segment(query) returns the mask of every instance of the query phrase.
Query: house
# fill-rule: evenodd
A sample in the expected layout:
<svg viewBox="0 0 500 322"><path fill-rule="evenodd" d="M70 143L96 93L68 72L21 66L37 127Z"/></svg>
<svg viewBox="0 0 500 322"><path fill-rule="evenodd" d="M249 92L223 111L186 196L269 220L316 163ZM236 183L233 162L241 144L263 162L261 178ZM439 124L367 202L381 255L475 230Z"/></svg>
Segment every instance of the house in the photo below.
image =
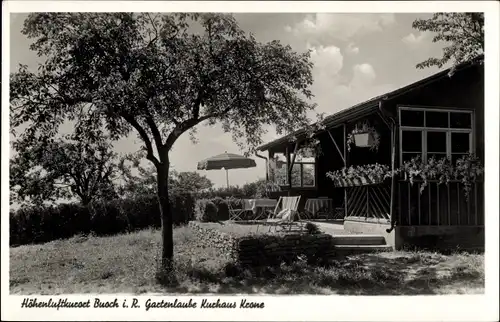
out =
<svg viewBox="0 0 500 322"><path fill-rule="evenodd" d="M397 175L370 183L351 183L342 180L334 181L325 174L346 167L371 164L379 164L390 170L401 168L404 163L419 155L425 163L433 157L437 159L448 157L454 162L467 153L474 153L484 165L484 64L465 63L458 66L451 78L446 70L404 87L369 100L324 118L324 128L314 134L322 151L309 158L295 156L308 137L305 128L258 147L258 151L268 151L268 178L277 182L282 186L280 195L302 195L300 209L307 198L327 197L332 199L336 209L340 209L343 215L344 228L354 232L383 234L387 243L397 249L407 246L433 246L439 248L450 248L475 249L484 247L484 187L481 179L474 180L469 187L468 193L464 193L464 184L457 180L441 184L435 180L409 182L408 178ZM377 133L378 149L369 149L348 143L350 132L366 123Z"/></svg>

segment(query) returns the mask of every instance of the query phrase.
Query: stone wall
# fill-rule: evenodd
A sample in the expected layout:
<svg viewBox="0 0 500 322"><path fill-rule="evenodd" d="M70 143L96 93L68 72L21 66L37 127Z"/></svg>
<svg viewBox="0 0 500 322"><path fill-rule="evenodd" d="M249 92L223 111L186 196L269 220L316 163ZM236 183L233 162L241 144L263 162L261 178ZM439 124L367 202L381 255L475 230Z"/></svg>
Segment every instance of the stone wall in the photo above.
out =
<svg viewBox="0 0 500 322"><path fill-rule="evenodd" d="M245 266L261 266L278 265L284 262L290 263L300 258L304 259L310 264L319 264L326 263L333 259L336 254L332 236L325 234L296 234L278 235L267 235L243 237L236 240L235 249L234 253L236 257L237 262Z"/></svg>
<svg viewBox="0 0 500 322"><path fill-rule="evenodd" d="M243 266L253 266L251 267L278 265L284 262L292 262L300 258L305 260L310 264L323 264L328 262L334 258L336 254L334 244L334 240L332 236L327 234L306 234L302 233L278 234L270 234L252 235L241 237L237 237L230 234L219 231L215 228L207 228L201 223L192 221L188 224L194 231L200 242L208 247L213 247L220 251L220 256Z"/></svg>

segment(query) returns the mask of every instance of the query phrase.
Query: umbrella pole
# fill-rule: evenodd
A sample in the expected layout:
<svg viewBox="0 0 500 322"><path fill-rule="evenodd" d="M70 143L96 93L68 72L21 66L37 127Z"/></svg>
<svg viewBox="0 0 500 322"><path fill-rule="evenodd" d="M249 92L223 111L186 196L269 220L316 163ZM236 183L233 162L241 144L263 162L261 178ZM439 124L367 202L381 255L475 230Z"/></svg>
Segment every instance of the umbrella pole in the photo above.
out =
<svg viewBox="0 0 500 322"><path fill-rule="evenodd" d="M227 188L229 188L229 184L228 171L229 170L225 169L226 173L226 176Z"/></svg>

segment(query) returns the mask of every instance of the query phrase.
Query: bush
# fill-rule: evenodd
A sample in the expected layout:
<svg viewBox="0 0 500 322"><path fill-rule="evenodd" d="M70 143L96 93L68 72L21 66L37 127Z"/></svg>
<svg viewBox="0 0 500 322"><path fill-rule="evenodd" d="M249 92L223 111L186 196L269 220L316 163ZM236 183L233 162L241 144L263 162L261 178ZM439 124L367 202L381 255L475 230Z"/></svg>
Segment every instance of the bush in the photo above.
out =
<svg viewBox="0 0 500 322"><path fill-rule="evenodd" d="M218 210L217 207L211 200L207 199L201 199L196 202L196 220L202 222L213 222L217 221L217 214Z"/></svg>
<svg viewBox="0 0 500 322"><path fill-rule="evenodd" d="M229 206L236 208L241 208L242 206L243 200L238 198L233 197L224 199L220 197L201 199L197 201L196 214L196 220L202 222L209 222L224 221L229 220L230 216L229 211ZM207 203L211 203L215 206L215 210L210 204L208 211L207 209Z"/></svg>
<svg viewBox="0 0 500 322"><path fill-rule="evenodd" d="M232 197L245 198L250 198L254 196L252 195L247 195L244 190L245 189L238 187L240 186L232 186L228 188L226 187L221 187L216 189L212 189L196 194L197 199L210 199L214 198L219 197L224 199Z"/></svg>
<svg viewBox="0 0 500 322"><path fill-rule="evenodd" d="M128 218L124 213L120 211L119 203L114 200L110 202L97 202L93 203L89 206L91 214L91 231L93 232L98 236L103 236L115 234L121 232L131 231Z"/></svg>
<svg viewBox="0 0 500 322"><path fill-rule="evenodd" d="M258 180L258 181L250 183L244 184L242 188L243 193L245 197L257 197L258 193L259 186L260 186L262 181L266 181L264 180Z"/></svg>
<svg viewBox="0 0 500 322"><path fill-rule="evenodd" d="M219 197L217 197L210 200L216 205L217 209L217 220L220 221L229 220L230 216L229 215L229 208L228 203L226 200Z"/></svg>
<svg viewBox="0 0 500 322"><path fill-rule="evenodd" d="M311 223L312 222L307 222L305 226L306 231L307 229L308 234L320 234L321 232L321 231L317 224Z"/></svg>
<svg viewBox="0 0 500 322"><path fill-rule="evenodd" d="M189 194L178 194L171 196L170 200L173 214L173 221L174 225L181 225L186 224L190 221L194 219L195 209L195 199L193 195Z"/></svg>
<svg viewBox="0 0 500 322"><path fill-rule="evenodd" d="M10 246L34 243L42 243L63 238L69 238L76 235L93 233L97 235L109 235L152 227L160 228L161 221L157 196L139 196L135 198L106 201L97 201L87 206L74 203L45 207L25 207L9 214L10 230ZM174 225L186 224L194 218L194 208L195 204L193 196L186 194L171 194L170 199Z"/></svg>
<svg viewBox="0 0 500 322"><path fill-rule="evenodd" d="M135 198L125 199L122 200L116 205L120 208L120 212L124 214L127 218L130 226L132 230L137 230L152 227L158 228L161 227L161 219L159 215L159 209L157 196L151 195L147 195L145 196L139 196Z"/></svg>

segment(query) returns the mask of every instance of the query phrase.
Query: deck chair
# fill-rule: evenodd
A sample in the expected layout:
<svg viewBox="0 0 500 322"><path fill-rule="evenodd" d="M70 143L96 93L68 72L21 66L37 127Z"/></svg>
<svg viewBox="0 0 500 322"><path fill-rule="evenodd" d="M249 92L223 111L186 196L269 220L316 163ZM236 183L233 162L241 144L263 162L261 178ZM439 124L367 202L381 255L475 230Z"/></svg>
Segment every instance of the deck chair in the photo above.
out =
<svg viewBox="0 0 500 322"><path fill-rule="evenodd" d="M275 230L278 227L288 226L290 230L294 224L294 217L297 216L301 219L299 215L298 208L301 196L294 196L292 197L280 197L273 213L272 216L274 218L278 217L280 214L284 215L283 218L278 218L279 220L270 225L269 231L271 231L272 227L275 227Z"/></svg>
<svg viewBox="0 0 500 322"><path fill-rule="evenodd" d="M228 204L229 216L229 220L235 221L239 220L243 220L241 216L245 213L244 204L240 202L240 206L236 208L237 207L233 207L233 203L232 203L230 198L226 198L227 206Z"/></svg>

